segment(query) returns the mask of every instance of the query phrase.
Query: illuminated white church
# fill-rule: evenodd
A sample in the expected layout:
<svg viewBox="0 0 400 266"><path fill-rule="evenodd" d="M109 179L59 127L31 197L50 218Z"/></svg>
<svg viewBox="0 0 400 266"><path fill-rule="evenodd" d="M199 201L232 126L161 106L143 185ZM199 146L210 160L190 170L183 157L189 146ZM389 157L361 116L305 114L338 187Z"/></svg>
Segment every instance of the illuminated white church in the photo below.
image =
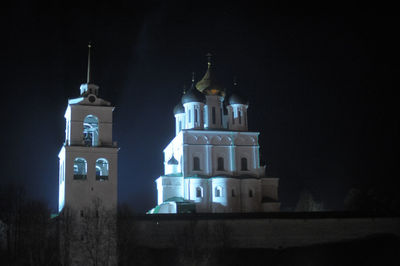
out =
<svg viewBox="0 0 400 266"><path fill-rule="evenodd" d="M216 82L210 60L209 59L207 71L202 79L195 84L193 77L191 87L182 97L181 102L174 109L176 128L176 135L164 150L164 174L156 180L158 196L158 205L147 213L186 213L190 212L209 213L270 212L279 211L280 205L278 198L278 178L266 177L265 172L265 166L260 166L259 146L258 141L259 132L249 132L247 114L248 102L235 93L227 97L224 89Z"/></svg>

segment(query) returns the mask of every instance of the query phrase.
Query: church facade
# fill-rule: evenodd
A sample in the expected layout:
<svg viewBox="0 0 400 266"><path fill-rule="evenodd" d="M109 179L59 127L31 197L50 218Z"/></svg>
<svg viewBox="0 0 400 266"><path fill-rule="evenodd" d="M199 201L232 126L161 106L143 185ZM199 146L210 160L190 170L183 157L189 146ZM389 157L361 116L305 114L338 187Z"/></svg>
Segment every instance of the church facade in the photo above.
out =
<svg viewBox="0 0 400 266"><path fill-rule="evenodd" d="M208 213L226 213L279 211L280 205L278 198L278 178L266 177L265 172L265 166L260 166L259 146L258 142L259 132L248 132L247 110L249 105L245 99L234 93L227 97L224 89L219 85L214 76L213 68L209 59L207 71L202 79L195 84L193 77L191 87L182 97L181 102L174 108L176 135L164 150L164 174L156 180L158 205L147 213L153 214L158 213L185 213L189 212ZM235 88L238 83L234 83Z"/></svg>

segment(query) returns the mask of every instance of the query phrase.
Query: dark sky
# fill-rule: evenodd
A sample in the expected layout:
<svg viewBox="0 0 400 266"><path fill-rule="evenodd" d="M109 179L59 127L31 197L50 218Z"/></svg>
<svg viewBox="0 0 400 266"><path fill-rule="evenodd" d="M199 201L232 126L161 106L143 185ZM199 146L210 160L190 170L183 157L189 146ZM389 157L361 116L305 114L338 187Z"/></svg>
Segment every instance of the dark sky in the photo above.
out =
<svg viewBox="0 0 400 266"><path fill-rule="evenodd" d="M156 187L154 181L163 171L163 149L174 136L174 118L171 109L179 102L183 85L189 85L192 70L200 80L206 69L206 52L213 53L218 80L229 89L234 75L238 78L240 93L249 98L249 129L261 132L260 141L262 160L268 163L268 174L280 178L280 196L284 209L295 205L302 190L307 188L330 209L343 209L343 199L350 188L378 188L390 194L395 192L394 182L398 174L392 174L398 164L397 152L399 129L398 116L394 114L399 102L393 93L399 89L399 64L398 17L388 15L394 7L360 6L281 6L273 3L268 6L258 6L248 1L234 4L229 1L215 3L202 1L169 2L147 1L136 2L115 0L110 4L104 1L89 2L85 5L68 2L47 3L18 1L15 6L1 9L0 89L2 93L1 116L1 185L11 182L24 184L29 195L47 202L56 211L58 198L58 153L64 140L65 121L63 117L68 99L79 96L79 86L86 78L87 42L93 41L93 81L100 86L100 96L114 103L114 140L119 142L119 203L128 203L138 212L147 211L156 204Z"/></svg>

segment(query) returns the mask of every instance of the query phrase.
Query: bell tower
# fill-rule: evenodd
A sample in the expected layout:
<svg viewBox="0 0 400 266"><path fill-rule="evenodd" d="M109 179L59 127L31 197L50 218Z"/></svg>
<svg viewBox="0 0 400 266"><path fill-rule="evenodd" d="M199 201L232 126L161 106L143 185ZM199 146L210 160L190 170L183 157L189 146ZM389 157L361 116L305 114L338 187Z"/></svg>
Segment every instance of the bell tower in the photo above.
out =
<svg viewBox="0 0 400 266"><path fill-rule="evenodd" d="M66 124L65 137L65 141L59 153L59 205L58 209L60 213L66 205L67 206L83 217L85 209L90 209L94 201L100 202L103 208L107 210L115 210L117 206L117 187L118 175L117 171L118 163L118 147L116 142L113 142L112 130L113 120L113 112L114 108L111 103L99 97L99 87L91 82L90 77L90 54L91 46L89 43L87 83L80 85L80 97L73 99L69 99L65 114Z"/></svg>

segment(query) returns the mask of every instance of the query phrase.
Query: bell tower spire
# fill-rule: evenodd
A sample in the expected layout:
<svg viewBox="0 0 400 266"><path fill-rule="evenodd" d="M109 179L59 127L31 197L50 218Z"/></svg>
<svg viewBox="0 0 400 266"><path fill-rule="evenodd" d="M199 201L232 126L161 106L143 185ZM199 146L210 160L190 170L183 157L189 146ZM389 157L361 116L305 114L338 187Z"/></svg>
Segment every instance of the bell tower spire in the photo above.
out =
<svg viewBox="0 0 400 266"><path fill-rule="evenodd" d="M88 45L88 58L87 73L87 84L91 83L90 82L90 68L91 64L90 66L91 52L91 42L89 42Z"/></svg>
<svg viewBox="0 0 400 266"><path fill-rule="evenodd" d="M87 97L92 94L93 95L98 96L98 92L99 86L95 85L96 84L91 83L91 54L92 46L93 46L91 42L89 42L88 45L88 51L87 70L87 78L86 83L80 85L80 92L81 96Z"/></svg>

